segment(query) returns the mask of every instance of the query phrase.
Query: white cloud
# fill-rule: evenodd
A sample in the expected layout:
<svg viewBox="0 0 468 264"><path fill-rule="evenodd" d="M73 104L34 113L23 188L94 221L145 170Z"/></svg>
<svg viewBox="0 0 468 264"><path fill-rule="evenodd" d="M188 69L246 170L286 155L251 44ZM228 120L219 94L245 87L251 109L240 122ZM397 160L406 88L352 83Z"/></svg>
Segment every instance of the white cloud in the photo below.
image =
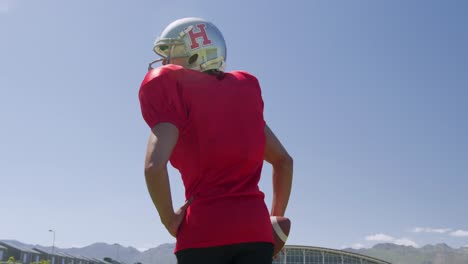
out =
<svg viewBox="0 0 468 264"><path fill-rule="evenodd" d="M456 237L468 237L468 231L462 230L457 230L455 231L450 233L451 236Z"/></svg>
<svg viewBox="0 0 468 264"><path fill-rule="evenodd" d="M395 240L393 237L386 235L382 233L377 234L364 237L368 241L372 241L387 242L391 242Z"/></svg>
<svg viewBox="0 0 468 264"><path fill-rule="evenodd" d="M152 248L154 248L158 246L156 243L156 245L151 243L144 243L140 245L138 245L137 250L140 250L138 251L143 252Z"/></svg>
<svg viewBox="0 0 468 264"><path fill-rule="evenodd" d="M453 229L447 228L439 228L421 227L417 227L413 228L412 232L417 233L439 233L441 234L446 233L452 230Z"/></svg>
<svg viewBox="0 0 468 264"><path fill-rule="evenodd" d="M366 247L362 244L360 243L356 243L352 245L351 248L356 249L361 249Z"/></svg>
<svg viewBox="0 0 468 264"><path fill-rule="evenodd" d="M414 233L435 233L444 234L451 231L453 230L450 228L441 228L423 227L416 227L412 229L414 230L410 230Z"/></svg>
<svg viewBox="0 0 468 264"><path fill-rule="evenodd" d="M346 245L341 246L340 250L341 249L348 249L346 248L359 249L365 248L367 247L363 244L359 243L355 243L350 246Z"/></svg>
<svg viewBox="0 0 468 264"><path fill-rule="evenodd" d="M85 245L75 244L73 244L72 243L71 248L80 248L85 247Z"/></svg>
<svg viewBox="0 0 468 264"><path fill-rule="evenodd" d="M365 237L366 241L383 242L392 243L398 245L408 246L419 247L417 243L413 241L408 238L395 238L389 235L388 235L381 233L377 233L379 234L370 235Z"/></svg>
<svg viewBox="0 0 468 264"><path fill-rule="evenodd" d="M409 246L418 247L418 244L411 240L407 238L403 238L399 239L395 239L393 242L393 243L398 245Z"/></svg>
<svg viewBox="0 0 468 264"><path fill-rule="evenodd" d="M429 229L429 232L438 233L446 233L452 230L453 229L447 228L442 228L438 229Z"/></svg>

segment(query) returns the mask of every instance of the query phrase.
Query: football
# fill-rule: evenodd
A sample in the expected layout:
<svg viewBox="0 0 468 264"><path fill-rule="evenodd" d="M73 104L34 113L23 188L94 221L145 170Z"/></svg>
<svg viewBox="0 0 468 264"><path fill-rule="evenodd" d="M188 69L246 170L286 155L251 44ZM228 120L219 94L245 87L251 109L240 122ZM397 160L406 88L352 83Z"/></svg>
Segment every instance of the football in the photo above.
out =
<svg viewBox="0 0 468 264"><path fill-rule="evenodd" d="M276 256L283 248L287 240L290 231L291 223L290 219L286 217L276 216L270 216L273 229L274 241L274 251L273 256Z"/></svg>

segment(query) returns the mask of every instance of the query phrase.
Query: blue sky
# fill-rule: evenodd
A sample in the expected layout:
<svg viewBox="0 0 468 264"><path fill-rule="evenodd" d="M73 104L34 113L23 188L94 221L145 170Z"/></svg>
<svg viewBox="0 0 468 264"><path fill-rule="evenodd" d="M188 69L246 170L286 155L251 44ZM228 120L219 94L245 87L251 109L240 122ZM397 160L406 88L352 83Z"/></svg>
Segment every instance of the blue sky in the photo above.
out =
<svg viewBox="0 0 468 264"><path fill-rule="evenodd" d="M83 246L96 242L118 243L142 249L173 241L162 226L147 192L142 168L148 130L141 117L137 93L148 63L156 57L152 52L152 43L165 26L176 19L189 16L203 17L215 23L222 31L228 44L227 70L245 69L256 75L262 84L266 119L295 160L294 186L287 214L293 222L289 243L339 248L347 246L368 247L381 242L420 246L444 242L453 247L468 245L468 120L468 37L466 12L468 5L465 1L288 1L178 1L0 0L0 121L0 175L1 197L0 239L16 239L26 243L50 245L52 241L51 228L56 230L56 245L60 247ZM170 169L175 204L183 203L183 189L177 171ZM266 164L260 184L269 206L271 202L271 168Z"/></svg>

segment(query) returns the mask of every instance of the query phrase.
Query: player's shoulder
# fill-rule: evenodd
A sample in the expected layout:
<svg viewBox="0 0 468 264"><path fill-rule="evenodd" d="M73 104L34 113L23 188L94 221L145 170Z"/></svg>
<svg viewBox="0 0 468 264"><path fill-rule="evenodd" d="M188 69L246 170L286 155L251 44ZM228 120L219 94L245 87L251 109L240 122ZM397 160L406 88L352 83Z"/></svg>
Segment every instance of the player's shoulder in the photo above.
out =
<svg viewBox="0 0 468 264"><path fill-rule="evenodd" d="M228 72L238 79L243 80L249 80L253 81L258 82L258 80L256 76L249 72L244 70L235 70L230 72Z"/></svg>
<svg viewBox="0 0 468 264"><path fill-rule="evenodd" d="M143 87L144 86L149 83L153 82L164 81L176 81L180 72L184 70L185 69L181 66L172 64L167 64L169 65L164 65L157 68L155 68L147 72L141 86Z"/></svg>
<svg viewBox="0 0 468 264"><path fill-rule="evenodd" d="M259 81L257 77L253 74L247 71L243 70L235 70L228 73L231 74L237 80L247 85L245 86L247 87L251 87L255 89L256 90L260 90L261 92L261 86Z"/></svg>

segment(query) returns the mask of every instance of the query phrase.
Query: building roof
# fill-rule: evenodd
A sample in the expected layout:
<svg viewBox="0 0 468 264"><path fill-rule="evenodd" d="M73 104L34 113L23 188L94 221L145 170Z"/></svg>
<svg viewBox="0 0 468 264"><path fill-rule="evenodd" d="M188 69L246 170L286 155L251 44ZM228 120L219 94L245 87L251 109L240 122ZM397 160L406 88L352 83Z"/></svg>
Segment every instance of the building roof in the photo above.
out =
<svg viewBox="0 0 468 264"><path fill-rule="evenodd" d="M79 260L88 260L88 261L90 260L95 261L94 259L86 256L78 255L74 255L66 252L62 253L68 256L67 257L73 258Z"/></svg>
<svg viewBox="0 0 468 264"><path fill-rule="evenodd" d="M102 260L92 257L91 259L95 262L100 263L107 263L103 260Z"/></svg>
<svg viewBox="0 0 468 264"><path fill-rule="evenodd" d="M89 257L83 256L80 257L84 260L93 261L94 263L95 260Z"/></svg>
<svg viewBox="0 0 468 264"><path fill-rule="evenodd" d="M58 251L54 251L54 255L56 255L62 257L70 258L71 257L66 254L66 253Z"/></svg>
<svg viewBox="0 0 468 264"><path fill-rule="evenodd" d="M289 249L303 249L308 250L319 251L323 252L330 253L347 256L356 257L362 259L363 259L374 262L380 264L390 264L392 263L383 260L352 252L334 249L319 247L312 246L294 245L285 245L284 249L288 250Z"/></svg>
<svg viewBox="0 0 468 264"><path fill-rule="evenodd" d="M72 254L65 252L64 251L64 255L68 256L66 257L77 259L78 257Z"/></svg>
<svg viewBox="0 0 468 264"><path fill-rule="evenodd" d="M24 247L25 246L20 246L14 243L7 241L0 241L0 244L2 244L7 247L9 247L25 252L36 254L40 254L39 252L30 248Z"/></svg>
<svg viewBox="0 0 468 264"><path fill-rule="evenodd" d="M52 256L65 257L70 257L68 256L63 252L59 252L61 251L54 250L53 255L51 251L48 251L44 249L37 248L33 248L33 250L35 250L43 254L52 255Z"/></svg>
<svg viewBox="0 0 468 264"><path fill-rule="evenodd" d="M46 250L34 247L33 250L34 250L42 254L50 254L50 252L46 251Z"/></svg>

